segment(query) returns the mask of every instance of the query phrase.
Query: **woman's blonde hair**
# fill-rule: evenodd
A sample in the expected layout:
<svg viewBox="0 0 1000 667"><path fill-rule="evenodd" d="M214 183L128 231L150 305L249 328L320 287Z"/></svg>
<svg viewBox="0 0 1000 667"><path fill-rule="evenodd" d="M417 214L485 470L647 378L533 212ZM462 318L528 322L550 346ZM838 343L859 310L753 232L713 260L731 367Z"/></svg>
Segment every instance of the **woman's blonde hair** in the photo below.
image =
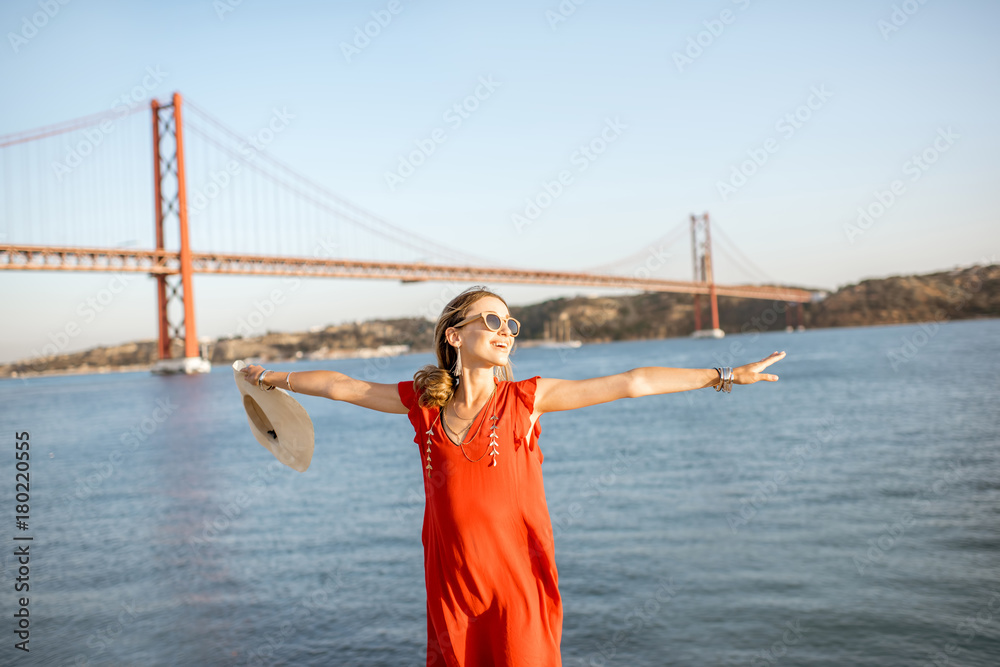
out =
<svg viewBox="0 0 1000 667"><path fill-rule="evenodd" d="M474 286L464 291L451 300L445 307L436 324L434 338L434 345L437 358L437 365L427 365L420 369L414 376L417 391L420 395L420 405L425 408L436 407L444 407L454 395L456 384L451 372L455 365L457 357L456 349L446 340L445 331L465 318L470 307L477 301L485 297L495 297L507 305L506 301L499 295L483 286ZM494 367L494 374L501 380L514 380L512 367L509 361L503 366Z"/></svg>

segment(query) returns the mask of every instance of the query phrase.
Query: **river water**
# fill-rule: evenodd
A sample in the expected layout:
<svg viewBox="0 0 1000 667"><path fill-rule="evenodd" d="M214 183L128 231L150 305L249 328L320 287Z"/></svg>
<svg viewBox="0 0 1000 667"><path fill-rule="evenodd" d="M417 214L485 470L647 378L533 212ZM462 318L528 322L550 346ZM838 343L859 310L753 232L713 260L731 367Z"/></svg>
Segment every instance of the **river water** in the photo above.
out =
<svg viewBox="0 0 1000 667"><path fill-rule="evenodd" d="M545 479L565 611L562 651L565 665L1000 665L1000 319L912 325L589 345L570 350L526 349L514 352L516 375L583 378L644 366L707 367L745 363L785 349L788 358L772 367L780 382L626 400L541 418ZM250 435L229 367L202 376L156 377L145 372L0 381L2 420L8 443L0 460L5 497L1 607L4 619L0 665L422 665L426 634L420 529L423 509L420 459L407 418L298 395L314 421L317 438L313 464L304 475L280 466ZM383 383L407 379L430 355L277 365L275 370L332 369ZM30 518L27 530L14 529L15 433L28 431L30 446ZM30 654L13 648L18 597L29 596ZM15 593L16 545L30 544L30 592Z"/></svg>

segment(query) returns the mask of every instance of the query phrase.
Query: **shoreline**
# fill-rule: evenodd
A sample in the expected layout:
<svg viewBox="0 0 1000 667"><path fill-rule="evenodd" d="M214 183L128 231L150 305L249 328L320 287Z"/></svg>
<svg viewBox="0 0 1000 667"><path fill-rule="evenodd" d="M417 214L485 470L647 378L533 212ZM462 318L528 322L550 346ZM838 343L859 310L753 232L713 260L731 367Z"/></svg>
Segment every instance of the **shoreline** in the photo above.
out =
<svg viewBox="0 0 1000 667"><path fill-rule="evenodd" d="M85 366L72 368L37 371L19 373L15 372L6 376L0 377L0 381L9 380L22 380L30 378L57 376L88 375L100 375L116 373L149 371L153 366L149 364L130 364L132 365L95 367Z"/></svg>
<svg viewBox="0 0 1000 667"><path fill-rule="evenodd" d="M17 380L44 377L86 375L101 375L113 373L140 372L150 372L154 364L143 364L117 366L104 366L98 367L84 366L73 368L23 372L0 377L0 381ZM958 322L1000 319L996 317L975 317L960 319L926 320L915 322L893 323L878 323L866 325L849 325L841 327L812 327L793 333L803 333L811 331L826 331L838 329L856 329L895 326L917 326L933 322L940 324ZM306 357L276 358L264 360L269 364L279 364L296 363L304 361L323 361L373 358L372 348L358 348L345 354L319 359ZM622 342L666 340L685 340L693 339L690 335L659 338L643 338L609 341L581 342L583 346ZM526 349L543 349L560 347L560 342L538 339L529 339L517 345ZM742 332L726 334L726 338L754 334L765 334L790 333L785 330ZM378 355L378 358L387 357L399 357L432 352L430 348L423 350L412 350L402 354ZM22 360L11 364L31 362L33 360ZM263 361L253 357L246 357L255 361ZM220 368L223 364L212 364Z"/></svg>

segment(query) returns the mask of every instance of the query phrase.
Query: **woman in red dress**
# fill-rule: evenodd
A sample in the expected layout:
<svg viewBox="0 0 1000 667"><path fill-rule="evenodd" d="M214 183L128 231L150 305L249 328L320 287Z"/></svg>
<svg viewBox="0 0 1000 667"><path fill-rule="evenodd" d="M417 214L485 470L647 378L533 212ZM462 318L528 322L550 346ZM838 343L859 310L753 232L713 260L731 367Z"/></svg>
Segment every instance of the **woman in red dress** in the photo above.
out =
<svg viewBox="0 0 1000 667"><path fill-rule="evenodd" d="M574 381L537 377L513 382L509 359L520 326L501 297L483 288L470 288L448 303L434 330L437 365L424 366L411 381L389 384L367 382L328 370L265 375L261 384L348 402L379 411L409 415L419 448L425 493L423 532L428 638L427 665L467 666L496 665L532 667L560 665L562 609L553 550L553 533L545 499L541 467L543 457L537 441L541 431L538 417L547 412L569 410L620 399L704 388L778 380L762 370L785 356L783 352L735 369L638 368L610 376ZM264 371L258 365L245 368L246 380L255 383Z"/></svg>

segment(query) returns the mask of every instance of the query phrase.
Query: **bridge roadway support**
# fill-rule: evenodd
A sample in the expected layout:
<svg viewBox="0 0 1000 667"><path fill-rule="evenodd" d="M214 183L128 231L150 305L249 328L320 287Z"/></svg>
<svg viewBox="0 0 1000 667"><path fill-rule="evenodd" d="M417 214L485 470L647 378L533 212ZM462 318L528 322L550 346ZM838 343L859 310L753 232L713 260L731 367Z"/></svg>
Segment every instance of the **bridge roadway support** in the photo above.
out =
<svg viewBox="0 0 1000 667"><path fill-rule="evenodd" d="M692 338L721 338L725 335L719 324L717 292L712 265L712 250L709 219L707 211L700 218L694 214L690 215L694 281L707 284L712 324L712 329L702 329L701 316L701 303L699 294L695 294L693 300L694 328ZM699 240L699 232L703 233L703 239Z"/></svg>
<svg viewBox="0 0 1000 667"><path fill-rule="evenodd" d="M153 128L155 206L157 251L165 252L164 220L172 212L176 214L179 227L179 284L170 285L167 274L153 273L157 283L158 360L153 369L154 373L184 373L209 372L211 365L199 354L194 306L192 254L190 247L188 229L185 170L183 145L182 100L180 93L174 93L171 105L161 106L156 98L151 101ZM183 320L175 326L170 321L169 307L174 299L179 300L183 314ZM174 155L164 154L162 147L164 138L172 134L173 138ZM183 339L183 358L174 358L171 342ZM173 183L173 197L165 196Z"/></svg>
<svg viewBox="0 0 1000 667"><path fill-rule="evenodd" d="M804 331L803 307L801 302L790 302L786 304L785 317L786 331ZM792 320L793 318L792 311L794 311L794 326Z"/></svg>

